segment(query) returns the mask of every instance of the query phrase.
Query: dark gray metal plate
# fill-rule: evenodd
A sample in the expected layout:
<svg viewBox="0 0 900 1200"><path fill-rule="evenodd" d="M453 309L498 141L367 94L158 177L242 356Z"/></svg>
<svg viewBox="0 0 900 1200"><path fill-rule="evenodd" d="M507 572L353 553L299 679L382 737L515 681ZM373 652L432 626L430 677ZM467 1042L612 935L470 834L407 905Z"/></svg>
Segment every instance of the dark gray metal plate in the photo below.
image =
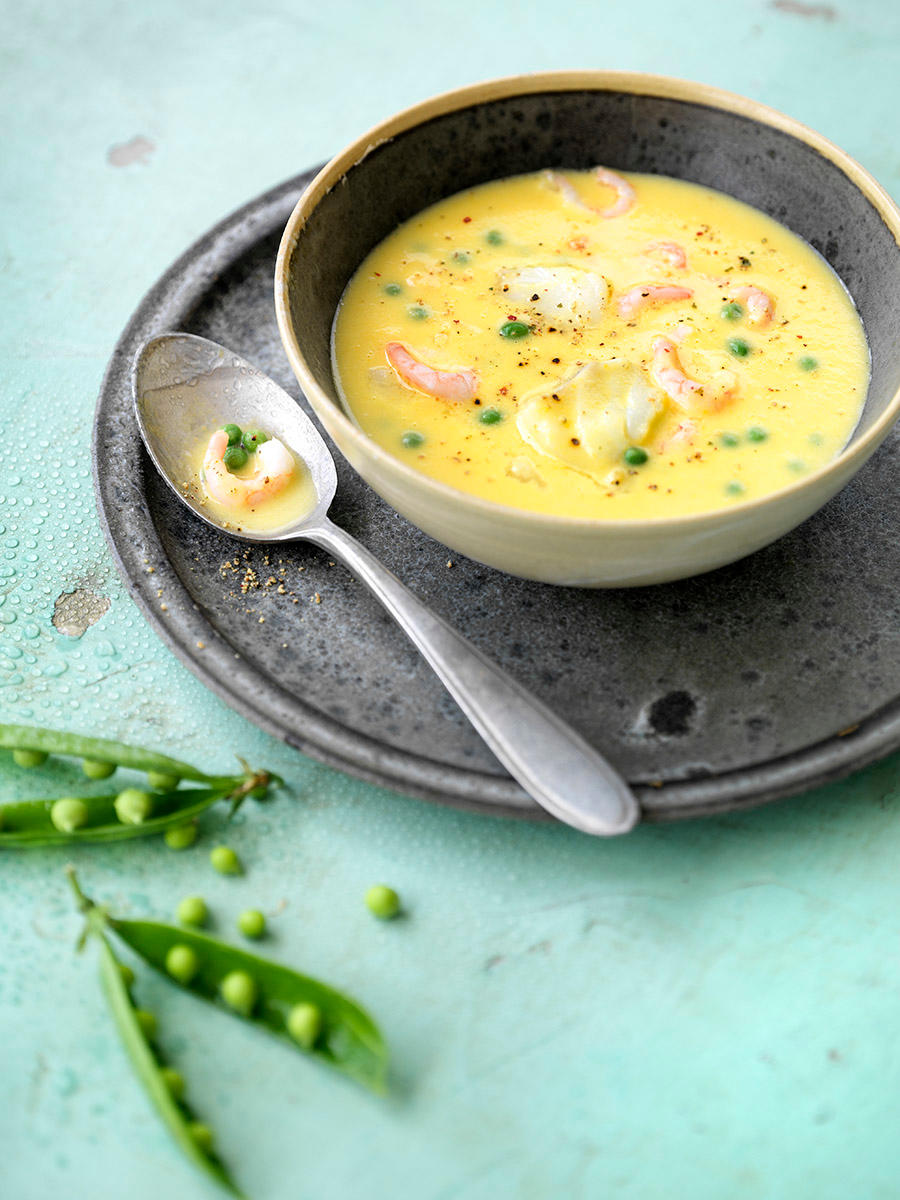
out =
<svg viewBox="0 0 900 1200"><path fill-rule="evenodd" d="M696 579L642 590L584 591L523 582L452 554L393 513L338 456L339 487L332 515L426 600L599 747L636 785L647 820L682 817L762 803L838 777L900 746L900 626L896 582L900 574L900 507L895 484L900 437L895 432L848 489L795 533L741 563ZM171 328L195 332L224 343L262 368L294 395L299 394L278 337L272 298L272 273L281 229L311 172L266 193L215 228L180 259L146 297L116 346L99 397L94 434L96 495L107 538L129 590L159 634L199 677L246 717L314 757L393 789L484 811L541 815L490 754L410 645L363 587L311 546L249 548L216 533L185 510L158 479L143 451L132 416L128 370L142 339ZM240 592L248 564L261 582L284 575L285 594L274 584ZM240 573L220 569L238 557Z"/></svg>

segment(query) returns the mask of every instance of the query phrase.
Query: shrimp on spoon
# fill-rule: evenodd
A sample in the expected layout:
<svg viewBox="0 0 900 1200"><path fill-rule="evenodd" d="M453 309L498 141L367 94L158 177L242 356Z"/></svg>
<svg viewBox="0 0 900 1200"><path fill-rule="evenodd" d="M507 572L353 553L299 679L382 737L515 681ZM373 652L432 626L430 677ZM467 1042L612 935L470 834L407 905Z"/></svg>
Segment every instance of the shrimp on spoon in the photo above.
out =
<svg viewBox="0 0 900 1200"><path fill-rule="evenodd" d="M280 493L292 479L296 469L293 455L278 438L270 438L258 447L255 454L256 468L251 475L241 476L232 473L225 464L224 456L229 444L228 434L225 429L218 429L211 435L203 461L203 484L210 498L230 510L252 508Z"/></svg>

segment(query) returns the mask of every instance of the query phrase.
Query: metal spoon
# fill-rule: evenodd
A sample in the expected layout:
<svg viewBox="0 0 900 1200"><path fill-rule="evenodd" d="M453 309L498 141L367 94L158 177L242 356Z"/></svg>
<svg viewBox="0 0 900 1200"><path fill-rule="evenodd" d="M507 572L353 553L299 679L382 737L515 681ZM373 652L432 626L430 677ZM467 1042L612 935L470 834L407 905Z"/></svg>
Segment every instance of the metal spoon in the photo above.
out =
<svg viewBox="0 0 900 1200"><path fill-rule="evenodd" d="M138 426L151 458L168 485L199 518L237 538L257 542L309 540L340 559L372 591L415 644L493 752L529 794L552 815L583 832L602 836L627 832L639 818L638 804L626 783L607 761L560 719L422 603L366 549L326 517L338 483L329 448L296 401L258 369L220 345L193 335L172 333L150 339L138 350L132 370L132 387ZM261 427L290 447L309 469L317 498L313 508L289 526L274 533L231 528L219 523L202 503L201 489L184 490L187 482L197 478L190 454L207 441L212 431L231 421L245 427Z"/></svg>

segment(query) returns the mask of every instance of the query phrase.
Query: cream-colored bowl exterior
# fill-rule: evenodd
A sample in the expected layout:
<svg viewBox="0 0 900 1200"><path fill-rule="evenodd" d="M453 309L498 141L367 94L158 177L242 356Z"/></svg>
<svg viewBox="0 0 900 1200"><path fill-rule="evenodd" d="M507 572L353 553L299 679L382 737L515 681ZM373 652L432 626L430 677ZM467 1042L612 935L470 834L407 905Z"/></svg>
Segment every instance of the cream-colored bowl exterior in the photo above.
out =
<svg viewBox="0 0 900 1200"><path fill-rule="evenodd" d="M646 520L608 520L549 516L492 503L430 479L376 445L319 387L304 357L301 331L293 327L288 305L288 268L298 233L321 198L378 144L435 116L502 97L546 91L598 89L670 97L730 111L774 127L809 144L836 164L872 204L900 243L900 211L874 179L840 149L806 127L758 103L703 85L653 75L612 72L563 72L517 76L456 90L412 107L369 131L326 165L299 200L287 224L279 250L275 276L275 302L281 338L300 385L335 444L364 479L401 514L451 549L511 574L554 584L599 587L647 585L695 575L732 562L766 545L796 527L838 492L879 446L900 414L900 391L872 427L830 463L794 484L756 500L696 515Z"/></svg>

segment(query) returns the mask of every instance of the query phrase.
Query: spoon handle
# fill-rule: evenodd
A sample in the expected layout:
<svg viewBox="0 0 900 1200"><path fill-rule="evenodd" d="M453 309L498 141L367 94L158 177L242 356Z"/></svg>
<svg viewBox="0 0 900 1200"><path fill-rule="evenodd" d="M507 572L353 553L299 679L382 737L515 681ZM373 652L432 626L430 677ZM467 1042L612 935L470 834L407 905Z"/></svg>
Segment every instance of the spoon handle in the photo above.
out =
<svg viewBox="0 0 900 1200"><path fill-rule="evenodd" d="M374 593L424 656L491 750L535 801L560 820L584 832L596 835L612 835L628 831L639 819L638 803L626 783L607 761L550 710L425 605L371 553L343 530L326 520L302 535L337 556Z"/></svg>

